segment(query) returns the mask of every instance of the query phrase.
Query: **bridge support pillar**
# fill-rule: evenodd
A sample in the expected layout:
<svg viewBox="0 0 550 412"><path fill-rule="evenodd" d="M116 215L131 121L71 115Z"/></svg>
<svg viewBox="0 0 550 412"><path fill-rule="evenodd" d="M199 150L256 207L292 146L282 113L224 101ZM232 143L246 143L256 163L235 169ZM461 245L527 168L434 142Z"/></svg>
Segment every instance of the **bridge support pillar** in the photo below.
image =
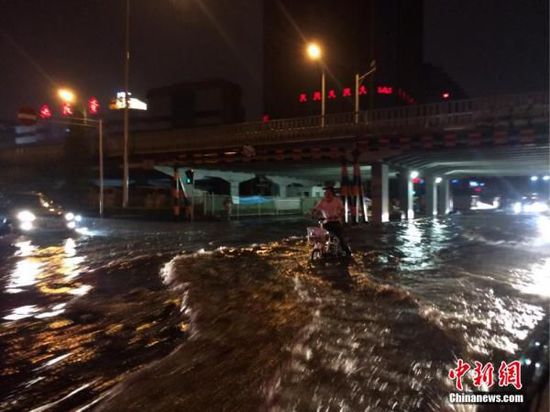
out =
<svg viewBox="0 0 550 412"><path fill-rule="evenodd" d="M438 215L446 215L450 213L451 209L451 196L449 180L444 177L438 185L438 191L439 189L438 198Z"/></svg>
<svg viewBox="0 0 550 412"><path fill-rule="evenodd" d="M233 196L238 197L240 193L240 185L241 181L231 180L230 182L229 180L230 186L230 195Z"/></svg>
<svg viewBox="0 0 550 412"><path fill-rule="evenodd" d="M439 183L436 182L436 177L432 176L428 176L425 178L426 186L426 215L430 217L437 215L438 203L438 187Z"/></svg>
<svg viewBox="0 0 550 412"><path fill-rule="evenodd" d="M375 223L381 223L389 221L389 169L388 165L378 162L371 165L371 171L372 177L371 186L372 208L372 221Z"/></svg>
<svg viewBox="0 0 550 412"><path fill-rule="evenodd" d="M409 169L400 169L400 206L401 210L405 213L406 219L414 219L414 206L413 189L413 185Z"/></svg>

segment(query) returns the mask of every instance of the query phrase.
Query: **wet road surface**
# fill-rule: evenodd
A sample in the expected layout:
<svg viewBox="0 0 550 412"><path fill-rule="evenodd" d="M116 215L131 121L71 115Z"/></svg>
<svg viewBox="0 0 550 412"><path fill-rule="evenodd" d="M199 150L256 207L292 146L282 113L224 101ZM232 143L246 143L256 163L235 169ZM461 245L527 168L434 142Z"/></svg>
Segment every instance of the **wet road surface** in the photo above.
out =
<svg viewBox="0 0 550 412"><path fill-rule="evenodd" d="M0 410L221 410L239 411L380 410L454 411L445 398L454 385L446 375L459 358L497 363L519 356L526 338L547 323L550 290L550 220L545 217L490 215L472 215L348 229L354 256L350 263L312 267L308 262L309 249L304 239L306 221L255 221L185 224L115 221L89 221L90 234L76 237L18 238L0 240L0 350L3 354L0 364Z"/></svg>

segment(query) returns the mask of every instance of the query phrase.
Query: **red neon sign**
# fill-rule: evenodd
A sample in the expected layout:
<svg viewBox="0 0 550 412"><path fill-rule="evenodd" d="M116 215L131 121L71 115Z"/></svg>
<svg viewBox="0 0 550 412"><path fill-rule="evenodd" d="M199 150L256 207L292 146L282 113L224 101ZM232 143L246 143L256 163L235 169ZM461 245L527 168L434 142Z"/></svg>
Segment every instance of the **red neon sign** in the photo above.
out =
<svg viewBox="0 0 550 412"><path fill-rule="evenodd" d="M321 92L317 91L316 90L313 94L313 100L316 101L321 101L322 99Z"/></svg>
<svg viewBox="0 0 550 412"><path fill-rule="evenodd" d="M363 85L362 84L359 88L359 95L365 95L367 94L367 90L365 86Z"/></svg>
<svg viewBox="0 0 550 412"><path fill-rule="evenodd" d="M71 116L74 114L73 109L69 103L63 103L62 108L62 112L63 116Z"/></svg>
<svg viewBox="0 0 550 412"><path fill-rule="evenodd" d="M378 86L377 89L377 93L379 94L390 95L394 92L393 91L392 87L388 86Z"/></svg>
<svg viewBox="0 0 550 412"><path fill-rule="evenodd" d="M335 99L336 97L336 95L335 90L331 89L328 94L328 99Z"/></svg>
<svg viewBox="0 0 550 412"><path fill-rule="evenodd" d="M88 102L88 109L90 114L94 115L98 114L99 110L100 107L99 102L95 97L91 97Z"/></svg>
<svg viewBox="0 0 550 412"><path fill-rule="evenodd" d="M43 119L47 119L52 117L52 113L48 105L45 104L41 106L39 112L39 116Z"/></svg>
<svg viewBox="0 0 550 412"><path fill-rule="evenodd" d="M300 103L304 103L308 101L306 93L301 93L299 97L299 101Z"/></svg>
<svg viewBox="0 0 550 412"><path fill-rule="evenodd" d="M342 97L351 97L352 95L351 88L344 88L343 90Z"/></svg>

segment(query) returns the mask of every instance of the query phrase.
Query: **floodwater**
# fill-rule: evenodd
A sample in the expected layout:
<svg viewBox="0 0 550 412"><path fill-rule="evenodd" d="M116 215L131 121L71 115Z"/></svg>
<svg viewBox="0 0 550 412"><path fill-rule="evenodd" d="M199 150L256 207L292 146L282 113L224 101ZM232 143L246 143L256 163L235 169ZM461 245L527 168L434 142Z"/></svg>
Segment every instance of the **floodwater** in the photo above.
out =
<svg viewBox="0 0 550 412"><path fill-rule="evenodd" d="M12 238L0 240L0 410L20 410L275 411L415 411L474 410L473 406L450 405L447 399L450 391L456 391L448 373L458 359L495 363L523 358L534 341L547 355L550 290L550 218L542 216L512 216L488 214L349 228L348 233L354 253L351 262L311 267L304 237L307 220L280 220L182 224L103 220L88 221L89 232L73 237ZM535 357L523 373L525 380L548 365ZM476 389L465 379L465 390Z"/></svg>

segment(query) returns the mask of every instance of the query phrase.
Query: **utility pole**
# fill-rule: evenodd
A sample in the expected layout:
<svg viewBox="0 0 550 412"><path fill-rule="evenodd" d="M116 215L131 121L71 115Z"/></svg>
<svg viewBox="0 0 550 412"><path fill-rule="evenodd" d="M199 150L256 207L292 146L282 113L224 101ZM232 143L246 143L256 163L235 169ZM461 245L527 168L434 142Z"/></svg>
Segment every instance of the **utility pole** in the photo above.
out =
<svg viewBox="0 0 550 412"><path fill-rule="evenodd" d="M125 37L125 54L124 77L125 104L124 109L124 144L123 151L124 149L123 158L123 191L122 208L128 208L129 192L129 163L128 156L129 134L129 67L130 59L129 42L130 10L130 0L126 0L126 14Z"/></svg>

